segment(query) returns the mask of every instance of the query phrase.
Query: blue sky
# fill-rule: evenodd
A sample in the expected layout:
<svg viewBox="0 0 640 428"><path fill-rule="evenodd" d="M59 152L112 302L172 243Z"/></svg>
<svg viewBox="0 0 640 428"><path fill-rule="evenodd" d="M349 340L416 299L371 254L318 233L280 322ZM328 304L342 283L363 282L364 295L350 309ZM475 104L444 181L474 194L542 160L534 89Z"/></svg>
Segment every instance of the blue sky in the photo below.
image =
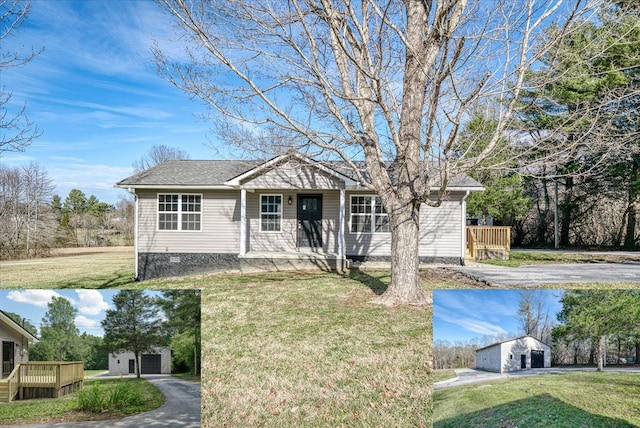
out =
<svg viewBox="0 0 640 428"><path fill-rule="evenodd" d="M43 52L22 67L3 70L1 84L13 92L12 109L19 109L26 101L28 116L44 133L21 153L5 153L0 160L6 166L21 166L34 161L46 169L55 182L56 192L64 198L72 188L78 188L88 195L94 194L101 200L112 203L126 191L113 188L114 183L132 174L132 162L144 154L156 143L182 148L194 159L223 158L227 156L223 148L218 151L209 146L219 146L210 134L211 124L200 119L199 115L206 112L206 105L193 100L158 75L151 51L152 43L157 42L173 59L182 57L181 45L173 42L173 32L169 17L152 0L120 0L102 1L32 0L32 10L23 25L10 37L3 40L2 50L27 52L44 48Z"/></svg>
<svg viewBox="0 0 640 428"><path fill-rule="evenodd" d="M120 290L61 290L32 289L28 290L0 290L0 310L16 313L28 320L38 328L38 334L42 323L42 319L47 311L47 306L53 296L67 298L77 310L76 325L81 333L85 332L92 335L103 336L104 333L100 325L106 314L106 309L114 309L112 301L113 297ZM161 293L154 291L144 291L148 294L157 295Z"/></svg>
<svg viewBox="0 0 640 428"><path fill-rule="evenodd" d="M434 341L441 340L452 342L476 339L482 340L485 336L506 335L513 336L522 334L519 330L517 318L517 312L521 294L519 290L498 290L484 289L480 290L460 289L450 290L433 290L433 329ZM559 301L563 293L563 290L536 290L542 297L549 314L551 320L557 323L556 314L563 308Z"/></svg>

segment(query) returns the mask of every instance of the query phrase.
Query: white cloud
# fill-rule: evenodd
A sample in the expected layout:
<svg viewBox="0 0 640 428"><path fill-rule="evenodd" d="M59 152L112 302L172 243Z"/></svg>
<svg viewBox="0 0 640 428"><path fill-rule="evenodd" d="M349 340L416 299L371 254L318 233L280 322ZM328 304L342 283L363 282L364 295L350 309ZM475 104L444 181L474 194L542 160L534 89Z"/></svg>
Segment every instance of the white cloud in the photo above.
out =
<svg viewBox="0 0 640 428"><path fill-rule="evenodd" d="M105 310L109 308L109 304L105 302L101 293L95 290L75 290L79 297L79 301L77 304L78 311L82 314L91 315L96 315ZM77 317L80 318L85 318L83 317Z"/></svg>
<svg viewBox="0 0 640 428"><path fill-rule="evenodd" d="M25 290L23 291L12 291L8 293L7 298L16 302L30 304L34 305L39 307L46 308L48 304L52 299L54 297L65 297L52 290Z"/></svg>
<svg viewBox="0 0 640 428"><path fill-rule="evenodd" d="M80 315L75 318L75 323L78 328L83 330L86 329L93 329L98 328L100 327L100 323L98 321L90 319L84 316Z"/></svg>
<svg viewBox="0 0 640 428"><path fill-rule="evenodd" d="M507 334L506 330L500 326L492 323L471 318L445 314L439 312L434 316L448 323L453 324L472 332L487 335L492 335Z"/></svg>

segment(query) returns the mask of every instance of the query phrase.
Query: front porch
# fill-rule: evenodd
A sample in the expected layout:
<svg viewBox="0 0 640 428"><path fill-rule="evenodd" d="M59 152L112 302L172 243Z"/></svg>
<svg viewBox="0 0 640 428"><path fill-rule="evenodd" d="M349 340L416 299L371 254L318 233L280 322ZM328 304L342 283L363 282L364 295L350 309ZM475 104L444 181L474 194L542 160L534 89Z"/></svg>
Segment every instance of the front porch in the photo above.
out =
<svg viewBox="0 0 640 428"><path fill-rule="evenodd" d="M334 271L343 272L349 268L349 261L339 254L318 252L308 249L304 249L294 252L250 251L238 256L240 263L240 271L245 272L274 271L307 270L311 269L329 272Z"/></svg>
<svg viewBox="0 0 640 428"><path fill-rule="evenodd" d="M18 364L6 379L0 379L0 402L10 402L17 399L46 398L58 398L78 390L82 387L84 376L84 362L30 362Z"/></svg>

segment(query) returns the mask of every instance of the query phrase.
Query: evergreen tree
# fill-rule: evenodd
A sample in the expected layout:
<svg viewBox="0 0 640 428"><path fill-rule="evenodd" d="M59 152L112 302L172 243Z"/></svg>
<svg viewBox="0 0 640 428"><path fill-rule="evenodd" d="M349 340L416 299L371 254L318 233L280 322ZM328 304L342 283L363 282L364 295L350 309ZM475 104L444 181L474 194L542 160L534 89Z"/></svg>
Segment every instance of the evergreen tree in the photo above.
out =
<svg viewBox="0 0 640 428"><path fill-rule="evenodd" d="M126 351L134 352L136 375L140 379L140 357L142 353L151 351L156 347L164 345L167 340L163 324L160 317L159 309L153 299L141 290L122 290L114 296L113 301L115 309L106 310L106 316L102 323L105 333L103 340L105 348L111 353Z"/></svg>

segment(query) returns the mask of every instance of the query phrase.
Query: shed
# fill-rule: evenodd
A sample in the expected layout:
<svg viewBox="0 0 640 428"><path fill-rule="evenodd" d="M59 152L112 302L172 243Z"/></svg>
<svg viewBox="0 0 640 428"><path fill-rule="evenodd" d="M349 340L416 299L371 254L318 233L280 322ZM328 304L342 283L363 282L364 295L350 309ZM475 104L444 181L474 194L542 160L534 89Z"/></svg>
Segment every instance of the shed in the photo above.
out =
<svg viewBox="0 0 640 428"><path fill-rule="evenodd" d="M141 354L139 363L141 374L171 374L171 349L164 347L159 347L150 352ZM135 359L134 352L130 351L109 354L109 375L114 376L118 376L131 374L135 374Z"/></svg>
<svg viewBox="0 0 640 428"><path fill-rule="evenodd" d="M531 336L523 336L517 338L492 344L476 350L476 368L487 371L503 373L535 368L547 368L551 366L551 350L550 346Z"/></svg>

